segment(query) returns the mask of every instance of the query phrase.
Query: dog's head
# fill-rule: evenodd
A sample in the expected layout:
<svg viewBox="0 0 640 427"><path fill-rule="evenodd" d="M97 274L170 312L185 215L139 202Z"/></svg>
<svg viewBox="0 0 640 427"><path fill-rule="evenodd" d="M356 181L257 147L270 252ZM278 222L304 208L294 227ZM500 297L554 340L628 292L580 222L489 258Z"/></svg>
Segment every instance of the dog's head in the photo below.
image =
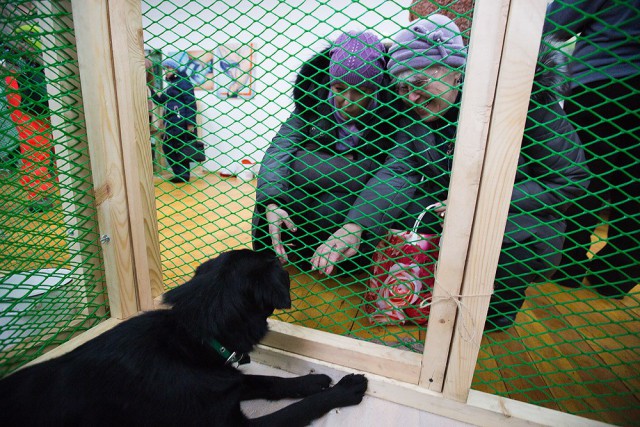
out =
<svg viewBox="0 0 640 427"><path fill-rule="evenodd" d="M277 309L285 309L291 307L289 274L271 252L257 252L245 249L226 252L200 265L190 281L166 293L163 298L163 302L169 305L180 323L188 329L189 333L202 340L217 339L237 352L248 352L263 338L267 331L267 318Z"/></svg>

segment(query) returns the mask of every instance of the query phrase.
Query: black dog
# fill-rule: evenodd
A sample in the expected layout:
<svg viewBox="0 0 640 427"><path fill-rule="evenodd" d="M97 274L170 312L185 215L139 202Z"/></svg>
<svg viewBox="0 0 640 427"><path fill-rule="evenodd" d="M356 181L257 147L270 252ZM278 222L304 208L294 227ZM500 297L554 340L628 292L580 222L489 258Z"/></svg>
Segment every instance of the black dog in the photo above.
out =
<svg viewBox="0 0 640 427"><path fill-rule="evenodd" d="M289 277L273 254L239 250L227 252L200 265L191 281L166 293L163 301L171 308L148 312L130 319L63 356L19 371L0 381L0 419L3 426L143 426L234 426L254 425L294 427L306 425L336 407L360 404L367 387L367 379L361 375L346 375L333 388L327 375L309 375L290 378L246 375L232 365L242 361L267 332L267 318L274 310L290 307ZM274 400L285 398L305 398L274 413L250 420L241 412L240 401L260 398Z"/></svg>

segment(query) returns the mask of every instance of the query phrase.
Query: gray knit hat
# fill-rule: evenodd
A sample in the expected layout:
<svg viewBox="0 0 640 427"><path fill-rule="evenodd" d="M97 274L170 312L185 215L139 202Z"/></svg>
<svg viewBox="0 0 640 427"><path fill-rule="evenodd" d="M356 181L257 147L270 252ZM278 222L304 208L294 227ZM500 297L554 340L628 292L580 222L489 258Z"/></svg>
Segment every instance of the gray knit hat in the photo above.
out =
<svg viewBox="0 0 640 427"><path fill-rule="evenodd" d="M458 27L452 20L443 15L433 14L426 18L412 23L409 28L398 33L389 51L390 57L388 69L391 74L396 75L406 70L415 70L427 67L434 64L441 64L456 68L463 66L466 62L467 49L464 44Z"/></svg>
<svg viewBox="0 0 640 427"><path fill-rule="evenodd" d="M348 31L337 38L331 51L329 71L331 82L341 81L350 85L362 85L377 89L382 83L386 64L384 57L385 47L377 36L369 32L354 33Z"/></svg>

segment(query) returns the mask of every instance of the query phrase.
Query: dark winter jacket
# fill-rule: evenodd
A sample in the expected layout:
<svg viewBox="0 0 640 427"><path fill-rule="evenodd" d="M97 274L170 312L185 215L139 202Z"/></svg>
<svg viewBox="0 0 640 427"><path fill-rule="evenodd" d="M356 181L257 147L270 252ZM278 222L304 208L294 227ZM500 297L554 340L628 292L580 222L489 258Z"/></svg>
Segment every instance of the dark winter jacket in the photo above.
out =
<svg viewBox="0 0 640 427"><path fill-rule="evenodd" d="M542 239L558 236L560 240L549 243L553 246L561 245L561 234L564 230L564 221L562 215L570 201L584 192L588 183L588 171L584 165L584 152L575 131L568 121L558 102L558 93L562 87L563 77L559 70L560 56L545 51L540 58L528 114L511 202L504 241L521 242L534 235ZM373 186L362 192L347 221L357 223L379 235L385 232L385 227L394 226L396 219L406 217L405 210L413 214L403 222L405 227L412 225L417 213L432 203L444 201L447 197L455 136L458 108L451 108L443 119L430 123L423 123L416 117L406 116L399 125L398 146L391 154L387 163L378 173L377 186ZM372 204L369 200L375 200L380 193L393 195L392 197Z"/></svg>
<svg viewBox="0 0 640 427"><path fill-rule="evenodd" d="M188 125L196 125L196 118L197 110L194 87L188 76L183 71L175 70L174 75L168 82L168 86L163 93L153 93L153 98L156 103L163 105L165 109L164 117L168 133L173 126L180 129L186 129Z"/></svg>
<svg viewBox="0 0 640 427"><path fill-rule="evenodd" d="M544 32L564 42L578 35L569 65L570 75L582 84L621 78L638 74L638 67L640 63L640 21L639 16L640 0L615 1L605 0L556 0L548 6Z"/></svg>
<svg viewBox="0 0 640 427"><path fill-rule="evenodd" d="M364 115L362 121L367 127L361 134L359 143L356 147L344 152L338 152L337 147L339 126L334 117L334 107L329 103L330 77L328 72L330 61L330 49L325 49L303 65L297 76L293 90L294 110L290 117L283 124L267 150L261 164L256 195L257 203L264 205L272 202L281 205L291 201L290 190L295 187L302 188L307 194L322 191L334 193L358 193L364 188L384 161L388 152L393 146L394 121L399 107L392 103L397 100L391 88L390 78L386 75L383 82L384 90L378 91L378 107Z"/></svg>

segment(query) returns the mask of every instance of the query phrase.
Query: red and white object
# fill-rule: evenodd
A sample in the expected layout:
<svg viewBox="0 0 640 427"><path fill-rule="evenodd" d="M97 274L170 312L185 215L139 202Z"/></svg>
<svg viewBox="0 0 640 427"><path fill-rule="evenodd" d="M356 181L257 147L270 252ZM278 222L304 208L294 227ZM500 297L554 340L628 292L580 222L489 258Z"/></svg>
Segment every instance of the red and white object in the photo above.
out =
<svg viewBox="0 0 640 427"><path fill-rule="evenodd" d="M369 289L364 296L367 303L364 308L372 324L388 324L403 325L409 323L423 325L427 323L435 278L435 271L439 254L440 234L421 234L416 231L424 213L420 216L412 231L390 230L378 245L373 257L372 275L369 281Z"/></svg>

